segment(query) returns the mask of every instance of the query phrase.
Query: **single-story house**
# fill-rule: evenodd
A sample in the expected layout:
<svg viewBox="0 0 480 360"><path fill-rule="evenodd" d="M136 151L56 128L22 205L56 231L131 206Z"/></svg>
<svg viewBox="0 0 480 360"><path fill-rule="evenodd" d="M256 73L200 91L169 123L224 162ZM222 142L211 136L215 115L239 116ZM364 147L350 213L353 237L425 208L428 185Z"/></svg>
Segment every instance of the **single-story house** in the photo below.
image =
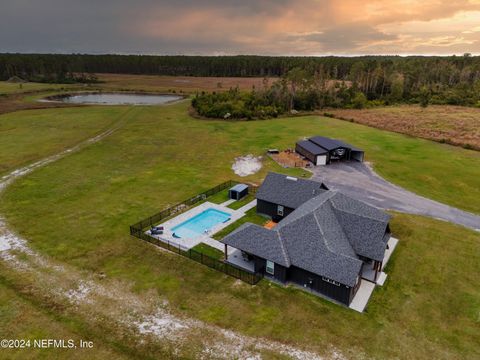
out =
<svg viewBox="0 0 480 360"><path fill-rule="evenodd" d="M298 141L296 144L295 151L309 160L315 165L328 165L331 161L354 160L363 162L364 158L364 151L351 145L339 140L320 136L315 136L306 140Z"/></svg>
<svg viewBox="0 0 480 360"><path fill-rule="evenodd" d="M364 268L374 272L374 283L381 268L390 235L389 223L390 215L378 209L335 191L322 189L296 207L289 215L284 217L274 228L268 229L252 223L245 223L222 240L224 244L240 250L254 265L254 271L282 283L293 283L317 292L346 305L350 304L362 281L362 272ZM280 174L269 175L269 183L280 182ZM275 190L287 192L294 187L279 188L275 186ZM303 180L302 186L314 181Z"/></svg>
<svg viewBox="0 0 480 360"><path fill-rule="evenodd" d="M262 184L258 189L256 194L257 204L257 212L264 215L271 217L276 223L290 214L295 209L303 203L328 189L324 184L309 180L292 177L276 173L269 172Z"/></svg>

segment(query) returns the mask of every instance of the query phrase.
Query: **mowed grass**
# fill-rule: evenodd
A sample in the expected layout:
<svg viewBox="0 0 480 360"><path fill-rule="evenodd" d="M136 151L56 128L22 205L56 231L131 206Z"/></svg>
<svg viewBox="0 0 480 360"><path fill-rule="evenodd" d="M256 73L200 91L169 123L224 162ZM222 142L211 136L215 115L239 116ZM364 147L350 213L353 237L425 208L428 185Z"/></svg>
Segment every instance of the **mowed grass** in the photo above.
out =
<svg viewBox="0 0 480 360"><path fill-rule="evenodd" d="M253 223L259 225L264 225L269 219L266 217L259 215L256 211L256 207L247 211L244 216L239 219L216 233L212 236L214 239L221 240L227 235L232 232L243 224L248 222Z"/></svg>
<svg viewBox="0 0 480 360"><path fill-rule="evenodd" d="M251 202L251 201L255 200L255 195L250 193L248 194L239 200L235 201L229 205L227 206L230 208L235 210L239 209L244 206Z"/></svg>
<svg viewBox="0 0 480 360"><path fill-rule="evenodd" d="M317 117L304 117L253 122L232 122L197 120L189 118L185 103L162 107L139 107L127 118L123 127L102 141L34 172L12 184L2 198L0 211L17 231L30 241L32 247L57 259L82 268L131 282L140 294L153 289L168 300L174 312L248 334L281 341L320 352L328 351L333 346L349 356L358 352L379 358L474 358L480 356L478 330L480 307L480 291L476 285L480 266L480 237L477 233L439 221L406 215L395 215L391 229L401 241L386 271L389 275L385 286L376 290L366 314L359 314L294 288L283 288L264 281L253 287L177 255L153 250L151 245L129 236L128 225L233 177L231 165L234 158L248 153L261 154L270 147L289 148L297 138L316 134L338 137L366 149L368 157L387 178L423 194L478 212L478 180L480 160L478 153L381 131L342 121ZM269 169L282 170L272 162L267 162L260 173L247 177L247 181L259 182ZM44 113L63 113L66 109L55 109Z"/></svg>
<svg viewBox="0 0 480 360"><path fill-rule="evenodd" d="M35 161L60 152L70 146L92 137L106 128L111 126L121 115L127 112L129 108L97 108L92 107L79 110L73 108L58 112L25 111L0 115L0 175Z"/></svg>
<svg viewBox="0 0 480 360"><path fill-rule="evenodd" d="M201 243L192 248L192 249L198 252L216 259L222 259L224 255L223 252L206 244L202 243Z"/></svg>

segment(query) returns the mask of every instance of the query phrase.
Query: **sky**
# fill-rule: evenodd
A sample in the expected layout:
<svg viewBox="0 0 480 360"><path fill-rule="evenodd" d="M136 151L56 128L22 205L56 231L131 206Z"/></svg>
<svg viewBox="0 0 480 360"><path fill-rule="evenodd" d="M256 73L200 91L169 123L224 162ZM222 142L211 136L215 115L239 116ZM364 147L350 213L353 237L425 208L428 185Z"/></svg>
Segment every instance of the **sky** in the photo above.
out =
<svg viewBox="0 0 480 360"><path fill-rule="evenodd" d="M398 54L448 55L469 53L480 54L480 0L256 0L53 0L0 0L0 52L158 54L215 55L235 55L239 54L316 56L331 55Z"/></svg>

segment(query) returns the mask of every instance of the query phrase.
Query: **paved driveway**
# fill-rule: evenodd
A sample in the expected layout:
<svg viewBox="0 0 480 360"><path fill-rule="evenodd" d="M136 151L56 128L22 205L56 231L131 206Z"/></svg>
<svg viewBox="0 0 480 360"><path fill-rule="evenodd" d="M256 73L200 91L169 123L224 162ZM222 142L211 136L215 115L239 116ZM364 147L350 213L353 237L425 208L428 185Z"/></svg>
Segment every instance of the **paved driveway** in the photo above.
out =
<svg viewBox="0 0 480 360"><path fill-rule="evenodd" d="M352 197L363 201L377 207L388 210L394 210L402 212L423 215L447 221L461 225L480 231L480 216L475 215L441 203L422 197L393 184L388 182L375 173L369 166L364 163L354 162L345 162L341 163L335 163L325 166L320 166L309 169L315 173L311 179L324 182L331 190L338 190Z"/></svg>

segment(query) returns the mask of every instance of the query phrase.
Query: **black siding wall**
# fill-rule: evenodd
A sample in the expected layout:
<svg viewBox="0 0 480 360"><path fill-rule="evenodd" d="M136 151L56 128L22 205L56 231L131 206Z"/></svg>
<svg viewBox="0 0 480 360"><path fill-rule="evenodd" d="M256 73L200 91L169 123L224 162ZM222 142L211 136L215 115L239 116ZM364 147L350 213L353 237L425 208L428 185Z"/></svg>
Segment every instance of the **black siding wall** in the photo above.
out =
<svg viewBox="0 0 480 360"><path fill-rule="evenodd" d="M254 271L260 273L264 274L267 277L272 277L277 280L283 283L285 283L286 282L287 272L288 269L283 266L280 265L275 263L274 268L274 273L273 277L271 274L266 273L266 261L265 259L254 256Z"/></svg>
<svg viewBox="0 0 480 360"><path fill-rule="evenodd" d="M353 288L341 284L338 286L325 281L320 276L294 266L291 266L288 270L287 277L287 281L292 282L304 287L311 289L327 296L343 304L349 305L352 297Z"/></svg>
<svg viewBox="0 0 480 360"><path fill-rule="evenodd" d="M275 263L274 270L274 275L266 273L266 260L257 256L253 256L254 266L254 272L263 274L267 277L273 278L282 283L290 282L315 291L346 305L349 305L353 298L357 289L340 284L339 286L325 281L320 276L294 266L287 268Z"/></svg>
<svg viewBox="0 0 480 360"><path fill-rule="evenodd" d="M277 222L291 213L294 209L286 207L284 207L284 216L282 217L277 215L277 211L278 205L273 203L262 200L261 200L257 198L257 213L266 215L270 217L275 221Z"/></svg>

